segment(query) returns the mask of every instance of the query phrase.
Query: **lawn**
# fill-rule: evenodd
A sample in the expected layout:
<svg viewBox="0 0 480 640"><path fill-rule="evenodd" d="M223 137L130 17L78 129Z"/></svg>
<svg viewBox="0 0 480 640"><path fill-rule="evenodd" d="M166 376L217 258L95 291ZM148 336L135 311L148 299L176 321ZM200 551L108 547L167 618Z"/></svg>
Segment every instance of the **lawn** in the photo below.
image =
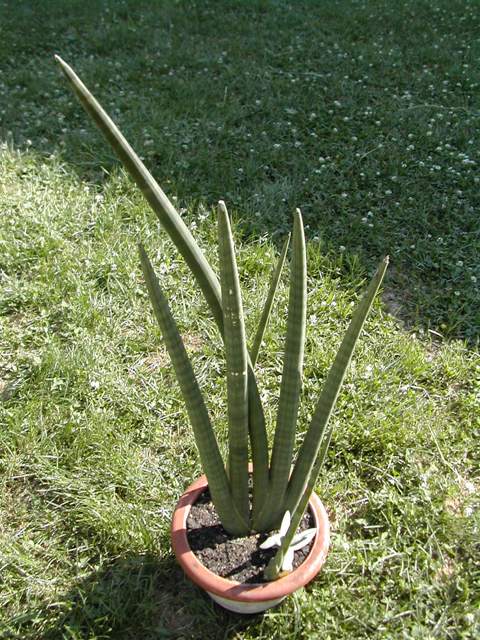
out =
<svg viewBox="0 0 480 640"><path fill-rule="evenodd" d="M480 4L474 1L291 1L184 2L27 0L0 4L0 639L304 639L478 638L480 634L479 462L480 408L479 304L480 106ZM221 439L225 440L225 390L221 340L187 268L146 204L72 94L52 57L56 52L72 65L107 109L177 207L212 263L216 264L215 204L222 197L233 215L249 336L253 335L267 290L271 268L298 205L307 225L309 288L304 386L298 432L302 435L356 300L382 255L389 253L392 265L360 343L333 418L336 429L317 491L328 509L332 526L332 548L324 569L315 581L266 615L243 618L219 609L185 578L172 557L169 539L170 516L180 493L201 471L186 412L148 300L137 257L136 242L142 239L167 291ZM281 371L288 279L285 273L256 369L272 432Z"/></svg>

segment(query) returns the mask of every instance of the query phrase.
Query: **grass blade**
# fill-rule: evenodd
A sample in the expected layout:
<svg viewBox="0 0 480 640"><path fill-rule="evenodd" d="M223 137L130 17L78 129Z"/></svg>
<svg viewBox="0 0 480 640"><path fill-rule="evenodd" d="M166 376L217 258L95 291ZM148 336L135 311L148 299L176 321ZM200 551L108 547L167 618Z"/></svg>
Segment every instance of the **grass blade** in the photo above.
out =
<svg viewBox="0 0 480 640"><path fill-rule="evenodd" d="M275 296L281 276L285 261L290 240L290 233L286 239L281 253L276 266L273 272L267 296L265 303L250 353L252 365L255 366L263 338L270 316Z"/></svg>
<svg viewBox="0 0 480 640"><path fill-rule="evenodd" d="M388 264L388 256L381 262L364 295L355 310L351 321L325 382L311 422L298 455L288 488L285 506L291 513L295 512L309 482L317 457L322 445L322 440L331 414L333 410L347 370L352 357L355 346L382 281Z"/></svg>
<svg viewBox="0 0 480 640"><path fill-rule="evenodd" d="M228 469L233 499L242 516L248 520L249 516L248 467L248 401L247 352L241 294L234 250L234 244L227 210L224 202L220 200L218 210L218 230L220 277L221 284L227 383L229 450L229 460Z"/></svg>
<svg viewBox="0 0 480 640"><path fill-rule="evenodd" d="M211 496L224 527L231 533L235 535L245 535L249 531L248 523L238 512L232 495L223 462L203 398L191 364L176 324L144 248L140 244L139 249L141 264L151 302L178 380L185 402L199 452L203 468L207 477Z"/></svg>

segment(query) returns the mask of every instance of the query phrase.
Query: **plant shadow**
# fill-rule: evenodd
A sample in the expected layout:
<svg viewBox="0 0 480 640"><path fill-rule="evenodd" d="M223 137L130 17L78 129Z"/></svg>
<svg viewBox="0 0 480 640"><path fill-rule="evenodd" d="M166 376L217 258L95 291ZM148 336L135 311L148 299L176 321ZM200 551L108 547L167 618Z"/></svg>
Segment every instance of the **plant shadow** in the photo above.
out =
<svg viewBox="0 0 480 640"><path fill-rule="evenodd" d="M226 611L217 605L204 593L186 578L173 557L162 558L148 555L127 555L108 562L76 584L74 588L63 596L59 604L60 612L55 622L42 637L46 640L54 640L60 638L111 638L115 640L141 638L145 640L160 638L173 638L193 640L206 638L226 640L235 636L238 631L258 622L262 616L243 616Z"/></svg>

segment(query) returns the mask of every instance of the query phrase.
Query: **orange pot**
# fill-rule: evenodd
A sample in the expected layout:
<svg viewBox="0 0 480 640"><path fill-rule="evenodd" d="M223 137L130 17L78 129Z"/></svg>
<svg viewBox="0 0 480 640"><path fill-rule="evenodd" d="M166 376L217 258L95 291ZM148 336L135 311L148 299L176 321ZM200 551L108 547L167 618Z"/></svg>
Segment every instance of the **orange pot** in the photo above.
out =
<svg viewBox="0 0 480 640"><path fill-rule="evenodd" d="M209 571L192 552L187 539L187 519L191 507L208 485L206 476L202 476L185 491L180 499L174 513L172 525L172 546L178 561L189 578L208 593L218 603L229 610L241 613L258 613L276 605L288 595L310 582L320 570L325 561L330 541L328 516L322 503L316 494L312 494L309 504L317 531L310 553L302 564L288 575L271 582L243 584L223 578Z"/></svg>

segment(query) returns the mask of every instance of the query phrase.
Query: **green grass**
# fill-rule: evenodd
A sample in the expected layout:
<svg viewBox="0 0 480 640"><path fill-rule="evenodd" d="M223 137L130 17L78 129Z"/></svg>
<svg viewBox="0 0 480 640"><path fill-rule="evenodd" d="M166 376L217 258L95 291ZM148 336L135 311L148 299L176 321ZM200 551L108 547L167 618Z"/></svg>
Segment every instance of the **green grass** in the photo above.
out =
<svg viewBox="0 0 480 640"><path fill-rule="evenodd" d="M1 3L0 8L0 500L0 637L28 639L287 638L477 638L480 633L479 509L480 358L475 348L479 333L479 181L479 15L477 2L181 2L51 2ZM184 487L201 472L187 416L142 283L135 245L141 238L162 277L223 444L226 440L224 367L220 340L188 272L155 219L77 103L52 59L55 52L71 63L109 111L182 212L211 261L216 264L214 205L223 196L235 218L248 336L253 337L276 251L291 225L293 208L300 205L308 228L309 289L305 381L299 425L300 437L359 293L382 253L391 254L392 268L356 354L334 417L337 428L318 491L332 518L332 549L323 572L310 586L267 614L246 619L221 611L182 575L170 552L169 527L172 510ZM257 367L270 426L275 416L281 370L287 281L285 277Z"/></svg>

